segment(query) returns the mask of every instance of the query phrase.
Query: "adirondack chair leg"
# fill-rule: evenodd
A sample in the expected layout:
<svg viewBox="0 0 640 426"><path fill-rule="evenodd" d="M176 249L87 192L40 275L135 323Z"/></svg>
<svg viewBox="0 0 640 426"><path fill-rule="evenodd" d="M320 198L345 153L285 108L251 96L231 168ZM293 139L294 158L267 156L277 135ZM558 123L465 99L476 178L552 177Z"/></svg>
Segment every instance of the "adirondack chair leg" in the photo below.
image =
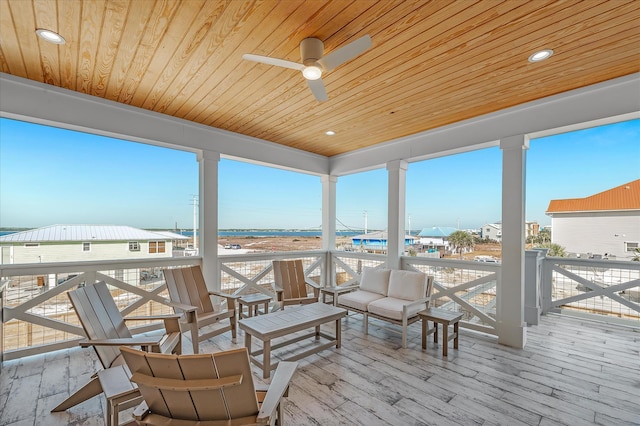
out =
<svg viewBox="0 0 640 426"><path fill-rule="evenodd" d="M102 388L98 379L96 375L90 381L77 391L70 396L55 408L50 411L53 412L57 412L64 411L74 406L102 393Z"/></svg>
<svg viewBox="0 0 640 426"><path fill-rule="evenodd" d="M191 323L190 327L190 331L194 355L199 353L199 336L198 325L195 321Z"/></svg>
<svg viewBox="0 0 640 426"><path fill-rule="evenodd" d="M235 314L230 319L231 324L232 340L233 343L236 343L237 331L237 318Z"/></svg>

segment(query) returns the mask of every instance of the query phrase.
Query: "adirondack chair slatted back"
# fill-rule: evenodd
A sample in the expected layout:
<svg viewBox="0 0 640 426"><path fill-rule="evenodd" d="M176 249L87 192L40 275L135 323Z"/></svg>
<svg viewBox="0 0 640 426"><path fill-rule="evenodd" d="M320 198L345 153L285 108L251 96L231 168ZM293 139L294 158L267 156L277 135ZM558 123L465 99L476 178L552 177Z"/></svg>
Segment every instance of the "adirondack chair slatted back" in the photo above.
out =
<svg viewBox="0 0 640 426"><path fill-rule="evenodd" d="M125 324L123 318L114 301L105 282L99 282L92 285L88 285L69 292L68 295L86 334L89 340L123 338L131 338L132 336ZM119 364L120 350L117 346L93 346L104 368Z"/></svg>
<svg viewBox="0 0 640 426"><path fill-rule="evenodd" d="M188 305L195 306L199 314L212 312L215 310L210 298L200 266L196 266L172 269L164 269L164 275L171 300Z"/></svg>
<svg viewBox="0 0 640 426"><path fill-rule="evenodd" d="M151 377L184 380L184 384L188 385L190 380L216 379L242 375L242 379L240 385L210 390L169 390L138 382L138 386L151 414L155 414L174 419L197 421L231 420L257 416L259 409L258 402L253 382L247 349L243 348L212 354L184 355L166 355L143 352L123 347L121 350L135 382L136 373Z"/></svg>
<svg viewBox="0 0 640 426"><path fill-rule="evenodd" d="M283 290L283 298L285 301L289 299L298 299L308 297L308 291L305 281L304 268L302 262L299 258L298 260L292 260L280 261L274 260L273 264L274 280L277 286L281 287Z"/></svg>

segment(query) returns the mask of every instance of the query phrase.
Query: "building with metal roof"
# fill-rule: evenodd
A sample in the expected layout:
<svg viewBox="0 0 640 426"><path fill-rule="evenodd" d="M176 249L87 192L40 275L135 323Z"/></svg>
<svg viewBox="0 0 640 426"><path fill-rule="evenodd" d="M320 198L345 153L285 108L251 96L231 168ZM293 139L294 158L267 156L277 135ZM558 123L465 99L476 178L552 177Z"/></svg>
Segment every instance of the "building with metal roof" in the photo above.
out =
<svg viewBox="0 0 640 426"><path fill-rule="evenodd" d="M546 214L552 217L552 242L561 245L568 253L591 257L596 256L614 257L619 260L634 258L635 250L640 247L640 179L582 198L551 200Z"/></svg>
<svg viewBox="0 0 640 426"><path fill-rule="evenodd" d="M173 243L178 240L185 240L189 238L174 233L149 231L129 226L115 225L53 225L44 227L5 235L0 237L0 263L6 264L85 261L168 257L172 257Z"/></svg>

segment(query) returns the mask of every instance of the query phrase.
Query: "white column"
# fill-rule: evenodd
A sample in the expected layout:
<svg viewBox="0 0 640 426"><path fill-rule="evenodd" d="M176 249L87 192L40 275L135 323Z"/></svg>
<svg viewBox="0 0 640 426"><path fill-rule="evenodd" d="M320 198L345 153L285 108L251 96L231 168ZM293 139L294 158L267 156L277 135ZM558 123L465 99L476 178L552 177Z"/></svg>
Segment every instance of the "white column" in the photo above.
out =
<svg viewBox="0 0 640 426"><path fill-rule="evenodd" d="M199 221L200 246L199 254L202 258L202 264L203 272L207 285L210 290L220 290L218 263L217 259L218 255L218 169L220 157L219 153L213 151L203 150L198 154L199 168L199 212L200 216Z"/></svg>
<svg viewBox="0 0 640 426"><path fill-rule="evenodd" d="M406 172L409 164L404 160L395 160L387 163L388 179L388 230L387 253L387 267L396 269L400 267L400 257L404 253L405 220Z"/></svg>
<svg viewBox="0 0 640 426"><path fill-rule="evenodd" d="M524 321L525 246L525 202L526 150L529 146L528 136L522 135L517 135L502 139L499 144L503 154L502 170L502 253L501 276L498 282L497 293L498 302L497 306L498 332L499 343L518 348L523 348L526 343L526 329Z"/></svg>
<svg viewBox="0 0 640 426"><path fill-rule="evenodd" d="M325 265L324 286L330 286L335 285L335 275L333 269L333 264L331 258L331 251L335 250L336 244L336 198L337 176L324 175L321 177L322 187L322 250L327 253Z"/></svg>

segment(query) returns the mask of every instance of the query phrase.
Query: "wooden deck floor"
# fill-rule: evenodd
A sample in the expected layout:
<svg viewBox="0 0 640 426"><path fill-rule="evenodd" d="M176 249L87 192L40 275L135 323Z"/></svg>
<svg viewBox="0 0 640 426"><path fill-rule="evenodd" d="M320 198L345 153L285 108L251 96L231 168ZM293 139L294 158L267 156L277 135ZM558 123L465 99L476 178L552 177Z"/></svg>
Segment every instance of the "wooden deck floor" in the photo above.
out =
<svg viewBox="0 0 640 426"><path fill-rule="evenodd" d="M524 351L498 345L495 338L462 330L459 351L450 350L448 360L442 360L441 348L430 342L427 351L420 350L419 323L411 326L409 348L400 349L401 334L389 331L383 323L371 320L369 336L363 336L361 316L350 316L343 321L343 345L341 349L331 349L301 360L285 408L286 424L295 425L460 425L623 425L640 424L640 331L594 322L550 315L542 318L541 325L528 328L528 343ZM104 398L100 396L62 413L49 413L50 409L85 382L99 366L92 350L75 348L53 353L5 362L0 379L0 425L103 425ZM203 351L215 351L243 345L243 336L241 332L235 345L228 336L219 336L203 344ZM260 383L261 373L255 368L254 379ZM191 347L190 342L184 342L185 352Z"/></svg>

